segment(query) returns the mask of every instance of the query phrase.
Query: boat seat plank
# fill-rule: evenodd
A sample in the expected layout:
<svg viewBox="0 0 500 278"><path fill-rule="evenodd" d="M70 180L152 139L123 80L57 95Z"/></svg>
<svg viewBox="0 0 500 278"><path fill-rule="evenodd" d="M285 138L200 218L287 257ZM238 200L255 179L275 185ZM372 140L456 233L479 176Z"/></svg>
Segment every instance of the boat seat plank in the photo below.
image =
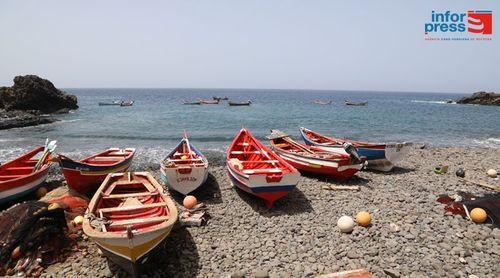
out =
<svg viewBox="0 0 500 278"><path fill-rule="evenodd" d="M200 158L196 158L194 159L167 159L167 162L183 162L198 161L203 160Z"/></svg>
<svg viewBox="0 0 500 278"><path fill-rule="evenodd" d="M274 163L278 163L280 161L276 160L260 160L262 161L257 160L255 161L241 161L241 163L272 163L270 164Z"/></svg>
<svg viewBox="0 0 500 278"><path fill-rule="evenodd" d="M231 151L231 154L260 154L260 151Z"/></svg>
<svg viewBox="0 0 500 278"><path fill-rule="evenodd" d="M167 221L170 218L167 216L160 216L160 217L140 218L127 220L115 221L111 223L108 227L114 227L131 225L138 224L146 224L150 223Z"/></svg>
<svg viewBox="0 0 500 278"><path fill-rule="evenodd" d="M281 169L277 168L272 168L270 169L245 169L244 168L243 173L248 174L253 174L270 173L281 173L282 171Z"/></svg>
<svg viewBox="0 0 500 278"><path fill-rule="evenodd" d="M102 156L98 156L94 157L88 160L101 161L120 161L124 159L121 157Z"/></svg>
<svg viewBox="0 0 500 278"><path fill-rule="evenodd" d="M157 191L153 191L155 192L144 192L138 193L120 194L114 194L106 195L102 196L102 198L107 199L120 199L134 197L144 197L157 195L160 193Z"/></svg>
<svg viewBox="0 0 500 278"><path fill-rule="evenodd" d="M122 206L116 207L99 209L99 212L102 213L116 212L125 211L129 211L134 210L151 208L160 207L166 207L167 205L167 203L163 202L158 203L150 204L140 205Z"/></svg>

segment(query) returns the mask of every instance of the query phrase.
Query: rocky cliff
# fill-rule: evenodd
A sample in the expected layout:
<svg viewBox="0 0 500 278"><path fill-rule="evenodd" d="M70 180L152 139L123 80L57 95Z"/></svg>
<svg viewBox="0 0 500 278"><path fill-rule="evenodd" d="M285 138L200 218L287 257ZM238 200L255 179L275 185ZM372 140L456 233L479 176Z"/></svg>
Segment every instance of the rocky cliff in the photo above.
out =
<svg viewBox="0 0 500 278"><path fill-rule="evenodd" d="M462 98L462 99L457 100L457 103L462 104L471 104L490 105L495 105L500 106L500 94L491 92L490 93L484 92L476 92L471 96Z"/></svg>

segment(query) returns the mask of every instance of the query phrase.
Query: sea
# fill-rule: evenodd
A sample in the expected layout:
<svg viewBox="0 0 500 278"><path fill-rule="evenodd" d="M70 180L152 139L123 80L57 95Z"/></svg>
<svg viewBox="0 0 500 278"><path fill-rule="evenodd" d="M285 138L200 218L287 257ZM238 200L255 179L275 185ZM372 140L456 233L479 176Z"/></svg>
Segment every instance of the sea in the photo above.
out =
<svg viewBox="0 0 500 278"><path fill-rule="evenodd" d="M328 135L366 141L387 142L404 141L433 146L447 146L500 148L500 107L472 105L462 105L446 102L463 97L467 94L349 91L222 89L75 89L69 88L64 90L77 96L79 109L55 117L60 120L51 124L0 131L0 162L12 158L37 145L43 144L46 138L58 140L57 151L75 158L79 158L110 147L132 147L153 160L168 153L182 137L184 130L189 135L192 143L202 150L224 152L241 127L246 127L257 137L264 140L270 129L278 129L301 141L298 127L306 127ZM252 105L235 107L224 101L217 105L183 105L183 100L211 99L212 96L227 97L234 101L252 100ZM99 106L98 102L110 102L116 100L135 100L132 107L109 106ZM346 106L343 100L368 101L367 106ZM331 105L312 104L315 99L334 101Z"/></svg>

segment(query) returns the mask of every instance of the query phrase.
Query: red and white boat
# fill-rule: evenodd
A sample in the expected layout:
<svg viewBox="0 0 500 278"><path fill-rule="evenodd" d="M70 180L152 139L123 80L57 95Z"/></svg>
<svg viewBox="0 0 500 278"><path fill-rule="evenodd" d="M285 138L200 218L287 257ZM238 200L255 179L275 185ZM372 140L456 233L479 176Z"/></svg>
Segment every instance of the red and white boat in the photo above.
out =
<svg viewBox="0 0 500 278"><path fill-rule="evenodd" d="M272 207L275 201L286 195L295 188L300 178L300 174L296 169L265 146L258 140L246 129L242 128L231 144L227 152L226 157L227 168L229 176L233 184L242 190L263 199L268 208Z"/></svg>
<svg viewBox="0 0 500 278"><path fill-rule="evenodd" d="M300 171L326 176L336 180L343 181L350 178L363 168L365 162L356 160L346 152L343 153L327 151L317 147L310 147L296 142L286 134L278 130L272 130L272 134L268 138L273 149L278 155Z"/></svg>
<svg viewBox="0 0 500 278"><path fill-rule="evenodd" d="M165 159L161 161L161 178L168 187L184 195L187 195L204 184L208 176L208 161L204 155L193 145L190 143L186 133L185 133L184 137L174 149L167 155Z"/></svg>
<svg viewBox="0 0 500 278"><path fill-rule="evenodd" d="M97 189L109 173L125 172L130 166L136 149L130 148L123 149L115 148L110 148L110 149L83 159L78 162L60 154L58 156L58 160L64 176L69 187L80 193L84 194Z"/></svg>
<svg viewBox="0 0 500 278"><path fill-rule="evenodd" d="M14 200L30 193L38 189L46 180L50 166L51 160L50 155L55 148L55 141L52 141L54 147L50 149L45 146L40 146L25 154L15 159L4 164L0 165L0 205ZM39 154L40 158L34 158Z"/></svg>

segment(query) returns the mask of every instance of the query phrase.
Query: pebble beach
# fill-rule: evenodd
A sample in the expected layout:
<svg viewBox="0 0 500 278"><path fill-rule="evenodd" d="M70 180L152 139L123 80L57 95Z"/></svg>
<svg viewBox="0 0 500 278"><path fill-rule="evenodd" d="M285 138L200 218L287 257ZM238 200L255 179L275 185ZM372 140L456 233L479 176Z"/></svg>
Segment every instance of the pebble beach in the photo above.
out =
<svg viewBox="0 0 500 278"><path fill-rule="evenodd" d="M500 272L500 230L489 224L476 224L459 216L445 215L444 205L436 201L439 194L451 194L462 191L478 194L493 193L488 189L464 183L456 178L454 172L460 167L465 170L467 178L500 186L500 180L487 177L486 170L500 167L500 149L442 147L438 148L415 149L390 173L362 171L353 179L342 184L315 177L303 176L296 189L287 196L277 201L272 209L268 209L261 200L232 187L224 167L224 154L220 152L206 153L211 164L209 182L193 194L206 204L211 217L206 225L199 227L176 227L157 254L151 257L143 274L144 277L313 277L323 274L360 268L366 268L377 277L497 277ZM96 245L83 237L79 243L84 249L68 257L64 262L51 265L43 271L42 277L126 277L125 272L101 256ZM335 224L342 215L354 216L363 210L371 213L373 219L371 227L356 226L350 234L341 233ZM158 162L162 154L157 153L139 152L134 161L133 170L150 170L158 179L159 169ZM358 185L359 191L325 190L328 185ZM442 175L434 174L432 166L449 165L449 172ZM55 170L51 177L53 181L62 181L62 177ZM179 208L183 197L171 193Z"/></svg>

